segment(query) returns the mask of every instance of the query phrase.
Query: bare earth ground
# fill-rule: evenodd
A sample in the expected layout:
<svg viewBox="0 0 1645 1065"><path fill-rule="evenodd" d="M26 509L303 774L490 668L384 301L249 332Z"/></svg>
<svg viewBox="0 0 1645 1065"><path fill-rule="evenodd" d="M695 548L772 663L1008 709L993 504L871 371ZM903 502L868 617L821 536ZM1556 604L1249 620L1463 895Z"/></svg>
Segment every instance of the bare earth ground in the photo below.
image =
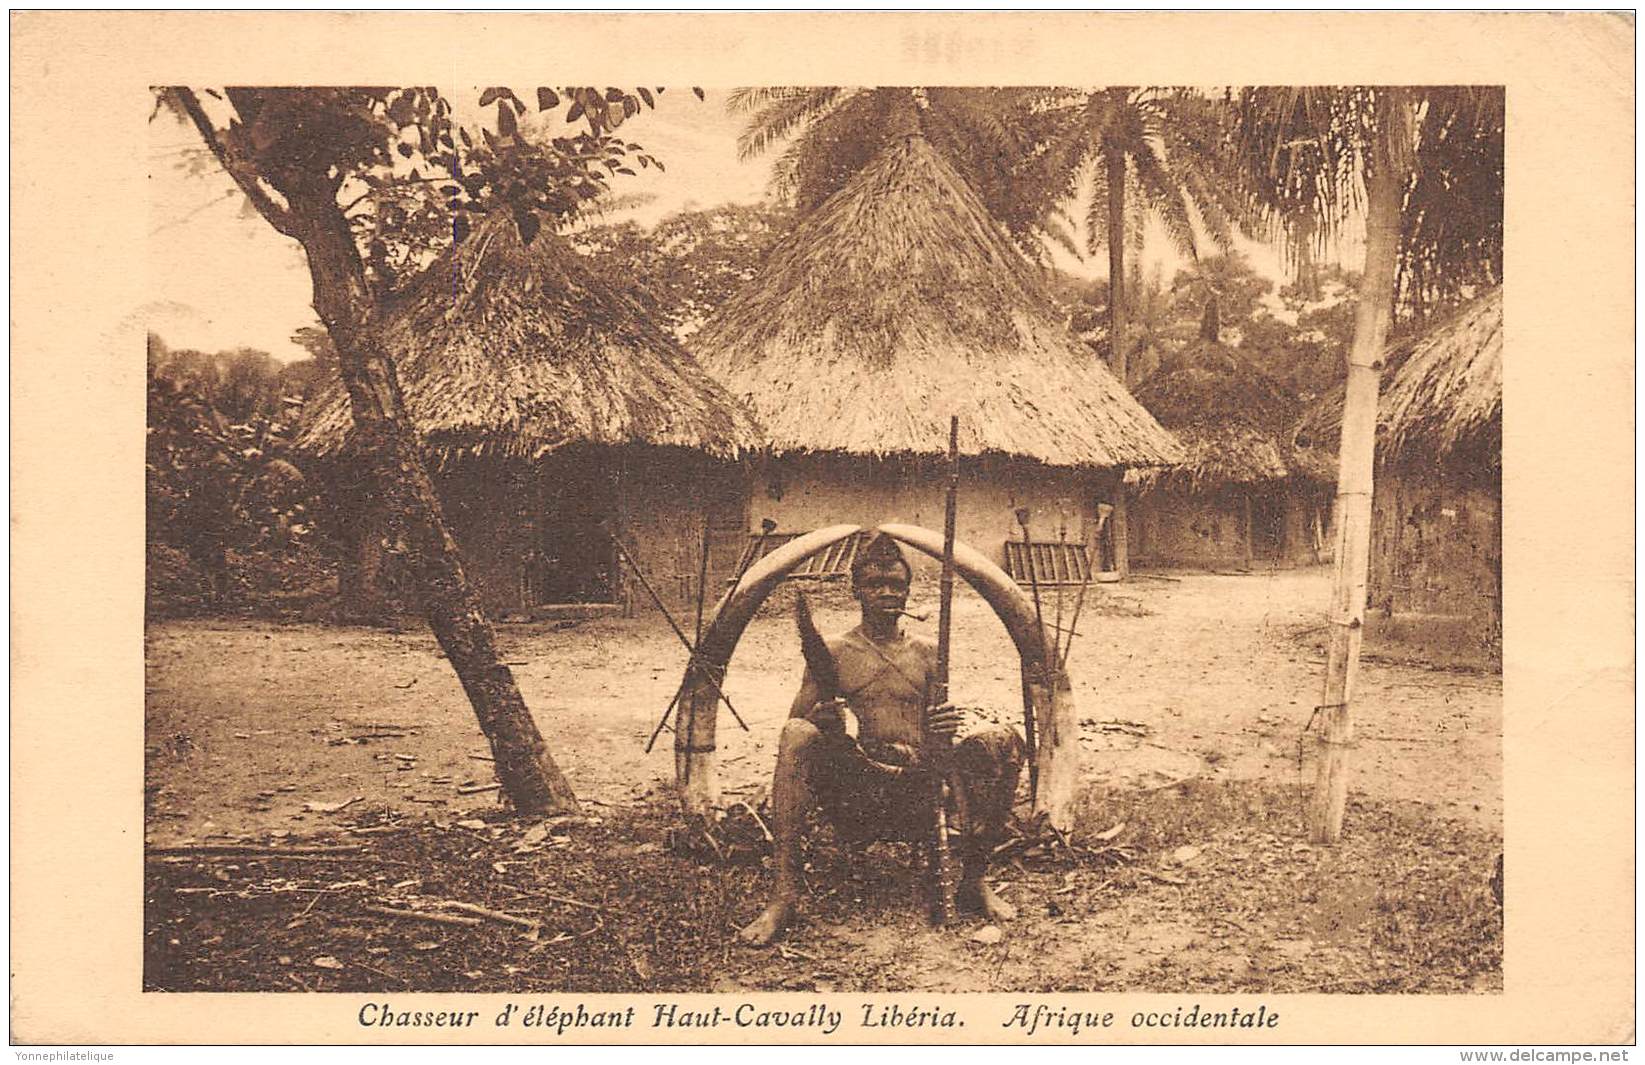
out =
<svg viewBox="0 0 1645 1065"><path fill-rule="evenodd" d="M767 989L1500 990L1501 919L1486 882L1501 844L1501 678L1367 662L1361 669L1348 831L1338 848L1310 848L1301 829L1313 748L1298 743L1320 689L1328 573L1313 570L1241 576L1181 575L1092 588L1071 662L1090 784L1077 836L1087 851L1034 853L999 868L998 886L1024 913L997 944L973 942L976 920L948 932L928 929L912 900L917 875L902 848L883 844L857 856L825 843L813 849L807 916L776 951L735 947L729 932L756 912L767 880L755 856L723 860L670 850L671 736L647 756L642 748L678 681L686 654L660 617L502 627L502 647L557 759L599 823L561 822L548 833L501 810L494 792L459 792L491 781L486 745L456 680L427 633L238 621L154 623L147 633L147 833L152 848L249 841L362 846L345 855L150 854L145 982L154 989ZM725 689L751 730L721 714L720 747L727 798L759 802L801 666L786 590L748 627ZM1015 720L1020 697L1015 659L1003 627L969 591L956 602L954 695ZM542 923L535 933L492 920L465 926L373 913L368 906L423 910L441 900L473 903ZM855 623L850 602L836 590L814 597L824 632ZM920 584L912 608L934 610L934 584Z"/></svg>

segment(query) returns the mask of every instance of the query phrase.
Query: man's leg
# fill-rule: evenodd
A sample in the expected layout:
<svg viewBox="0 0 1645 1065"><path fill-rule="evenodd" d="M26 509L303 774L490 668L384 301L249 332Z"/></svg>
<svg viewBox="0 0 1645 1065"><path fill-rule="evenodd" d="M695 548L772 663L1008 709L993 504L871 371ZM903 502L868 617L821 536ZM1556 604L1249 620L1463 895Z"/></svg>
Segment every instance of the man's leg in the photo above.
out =
<svg viewBox="0 0 1645 1065"><path fill-rule="evenodd" d="M960 906L979 910L990 921L1006 921L1016 916L1015 908L997 896L984 880L989 857L1000 841L1011 812L1024 755L1024 744L1016 731L1004 726L991 726L969 735L955 751L956 784L962 789L965 814L964 836L959 848L962 865L962 878L958 895Z"/></svg>
<svg viewBox="0 0 1645 1065"><path fill-rule="evenodd" d="M794 917L800 891L800 837L813 800L806 776L808 759L814 755L821 735L817 728L804 719L790 718L782 728L772 791L775 881L771 900L763 912L739 933L743 940L755 945L768 945Z"/></svg>

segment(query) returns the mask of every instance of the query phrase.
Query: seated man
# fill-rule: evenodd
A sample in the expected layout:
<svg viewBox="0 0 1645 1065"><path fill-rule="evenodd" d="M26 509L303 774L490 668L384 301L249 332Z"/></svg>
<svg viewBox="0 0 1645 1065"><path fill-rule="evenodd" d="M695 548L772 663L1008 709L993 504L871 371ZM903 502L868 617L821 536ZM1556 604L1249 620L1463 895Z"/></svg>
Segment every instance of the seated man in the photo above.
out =
<svg viewBox="0 0 1645 1065"><path fill-rule="evenodd" d="M809 667L782 731L772 793L775 842L775 885L769 906L739 934L747 943L768 945L793 918L800 893L799 840L809 810L817 808L843 838L856 841L876 839L932 840L934 815L931 782L919 759L925 703L935 665L935 646L930 640L902 633L900 623L910 587L911 569L896 542L882 533L863 548L851 570L852 589L861 607L861 625L826 643L837 670L841 699L826 699ZM1024 753L1019 734L1005 726L985 726L970 732L954 749L950 779L954 789L950 827L951 848L963 871L956 900L961 907L980 910L988 920L1009 920L1016 912L983 882L986 863L1011 811ZM954 737L964 712L947 704L930 710L932 734ZM842 710L848 706L858 718L860 749L847 737Z"/></svg>

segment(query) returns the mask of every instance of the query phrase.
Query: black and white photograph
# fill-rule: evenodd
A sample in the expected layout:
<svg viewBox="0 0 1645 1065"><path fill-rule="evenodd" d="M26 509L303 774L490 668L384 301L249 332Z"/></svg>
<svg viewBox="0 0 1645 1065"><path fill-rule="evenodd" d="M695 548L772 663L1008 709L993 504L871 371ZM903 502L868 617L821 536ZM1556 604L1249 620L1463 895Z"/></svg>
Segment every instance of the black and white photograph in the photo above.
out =
<svg viewBox="0 0 1645 1065"><path fill-rule="evenodd" d="M1280 1022L1302 995L1334 1012L1404 996L1500 1011L1519 973L1515 895L1549 904L1549 865L1518 865L1519 848L1555 846L1505 755L1517 655L1551 651L1537 627L1581 624L1550 599L1545 617L1504 608L1554 569L1582 569L1583 534L1555 546L1516 536L1511 434L1556 414L1514 378L1522 320L1537 314L1509 217L1518 99L1508 77L1314 81L1205 67L1154 83L1091 62L1086 77L961 77L909 59L905 77L774 80L769 63L650 78L614 46L606 77L553 78L555 64L427 65L424 76L278 80L218 62L210 79L149 70L140 113L140 305L123 309L122 387L135 405L135 343L144 343L141 684L140 814L132 796L130 893L141 1004L233 991L313 1003L363 1041L1082 1041L1310 1042ZM1570 860L1613 884L1612 861L1571 826Z"/></svg>

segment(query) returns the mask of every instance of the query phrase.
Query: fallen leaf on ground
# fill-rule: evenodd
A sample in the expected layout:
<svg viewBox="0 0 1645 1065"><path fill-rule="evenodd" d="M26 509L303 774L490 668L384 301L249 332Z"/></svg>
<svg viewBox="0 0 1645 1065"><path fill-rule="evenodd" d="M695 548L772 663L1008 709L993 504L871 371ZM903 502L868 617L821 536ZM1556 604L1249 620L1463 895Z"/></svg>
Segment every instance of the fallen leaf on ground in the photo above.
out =
<svg viewBox="0 0 1645 1065"><path fill-rule="evenodd" d="M1003 938L1003 931L995 925L988 925L973 932L969 938L974 942L985 945L998 944Z"/></svg>
<svg viewBox="0 0 1645 1065"><path fill-rule="evenodd" d="M344 964L334 957L327 955L314 958L312 964L316 967L327 969L338 970L344 968Z"/></svg>

